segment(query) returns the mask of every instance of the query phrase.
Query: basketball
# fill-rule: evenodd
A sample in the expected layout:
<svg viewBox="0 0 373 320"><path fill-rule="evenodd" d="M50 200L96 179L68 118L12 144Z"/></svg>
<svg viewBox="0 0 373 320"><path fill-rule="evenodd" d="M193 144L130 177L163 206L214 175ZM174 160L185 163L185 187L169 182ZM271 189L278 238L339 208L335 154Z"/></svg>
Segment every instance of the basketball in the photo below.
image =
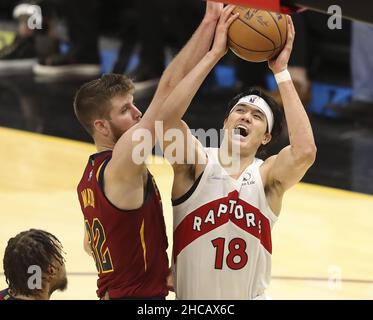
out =
<svg viewBox="0 0 373 320"><path fill-rule="evenodd" d="M239 17L232 23L228 31L228 46L238 57L251 62L262 62L276 57L285 45L287 37L287 20L286 15L267 11L237 6L233 11L232 14L239 13Z"/></svg>

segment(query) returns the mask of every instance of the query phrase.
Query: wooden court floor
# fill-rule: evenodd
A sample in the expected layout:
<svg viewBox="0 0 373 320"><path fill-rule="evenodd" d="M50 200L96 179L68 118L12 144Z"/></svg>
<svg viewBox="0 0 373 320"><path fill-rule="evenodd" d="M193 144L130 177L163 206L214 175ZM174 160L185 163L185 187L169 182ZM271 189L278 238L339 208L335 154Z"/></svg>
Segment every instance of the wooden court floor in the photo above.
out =
<svg viewBox="0 0 373 320"><path fill-rule="evenodd" d="M361 194L307 184L299 184L288 192L285 198L281 215L273 230L273 259L272 280L268 293L274 299L373 299L373 197ZM76 194L75 187L80 178L89 155L95 151L93 145L9 129L0 128L0 146L2 153L0 160L0 256L2 261L7 240L21 231L31 228L44 229L56 235L61 241L67 254L68 289L64 292L54 294L52 299L96 299L96 278L93 260L83 250L83 220ZM172 228L171 207L169 197L172 180L172 171L170 166L164 163L150 167L156 179L162 194L171 252L172 241L171 232ZM5 288L6 285L1 262L0 267L0 288ZM170 293L169 298L173 299L174 295Z"/></svg>

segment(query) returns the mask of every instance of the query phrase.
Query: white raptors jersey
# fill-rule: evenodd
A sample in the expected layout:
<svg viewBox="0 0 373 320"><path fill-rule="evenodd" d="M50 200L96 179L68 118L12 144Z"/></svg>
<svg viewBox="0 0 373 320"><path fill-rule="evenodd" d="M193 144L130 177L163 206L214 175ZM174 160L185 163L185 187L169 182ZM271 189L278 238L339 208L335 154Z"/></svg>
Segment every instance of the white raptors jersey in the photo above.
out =
<svg viewBox="0 0 373 320"><path fill-rule="evenodd" d="M263 161L256 158L237 180L230 177L218 162L218 148L205 148L208 155L208 163L194 192L183 202L173 207L174 220L173 265L174 284L177 299L256 299L264 297L264 292L269 284L271 272L271 255L272 251L271 236L271 230L277 218L271 210L266 199L259 168Z"/></svg>

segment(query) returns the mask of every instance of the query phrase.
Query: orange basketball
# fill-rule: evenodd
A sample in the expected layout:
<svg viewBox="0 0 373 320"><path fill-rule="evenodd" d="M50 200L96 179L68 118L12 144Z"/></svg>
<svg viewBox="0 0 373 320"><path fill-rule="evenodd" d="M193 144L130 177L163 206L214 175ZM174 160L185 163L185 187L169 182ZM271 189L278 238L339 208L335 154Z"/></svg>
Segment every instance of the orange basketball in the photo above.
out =
<svg viewBox="0 0 373 320"><path fill-rule="evenodd" d="M239 17L232 23L228 31L228 46L236 55L245 60L253 62L262 62L270 59L278 55L286 43L287 35L287 20L286 15L267 11L237 6L234 10L232 14L239 13Z"/></svg>

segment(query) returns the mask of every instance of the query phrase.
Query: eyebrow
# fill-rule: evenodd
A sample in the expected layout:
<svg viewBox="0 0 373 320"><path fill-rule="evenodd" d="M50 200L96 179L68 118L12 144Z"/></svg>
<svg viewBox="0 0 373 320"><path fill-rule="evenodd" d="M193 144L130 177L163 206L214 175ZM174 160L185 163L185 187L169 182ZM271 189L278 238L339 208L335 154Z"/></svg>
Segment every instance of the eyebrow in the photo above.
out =
<svg viewBox="0 0 373 320"><path fill-rule="evenodd" d="M252 112L256 112L263 116L265 116L265 115L261 110L254 106L246 104L241 103L239 104L234 108L236 109L238 107L246 107L252 110L254 111Z"/></svg>
<svg viewBox="0 0 373 320"><path fill-rule="evenodd" d="M254 109L253 112L255 113L259 113L260 115L265 117L265 114L259 109Z"/></svg>

